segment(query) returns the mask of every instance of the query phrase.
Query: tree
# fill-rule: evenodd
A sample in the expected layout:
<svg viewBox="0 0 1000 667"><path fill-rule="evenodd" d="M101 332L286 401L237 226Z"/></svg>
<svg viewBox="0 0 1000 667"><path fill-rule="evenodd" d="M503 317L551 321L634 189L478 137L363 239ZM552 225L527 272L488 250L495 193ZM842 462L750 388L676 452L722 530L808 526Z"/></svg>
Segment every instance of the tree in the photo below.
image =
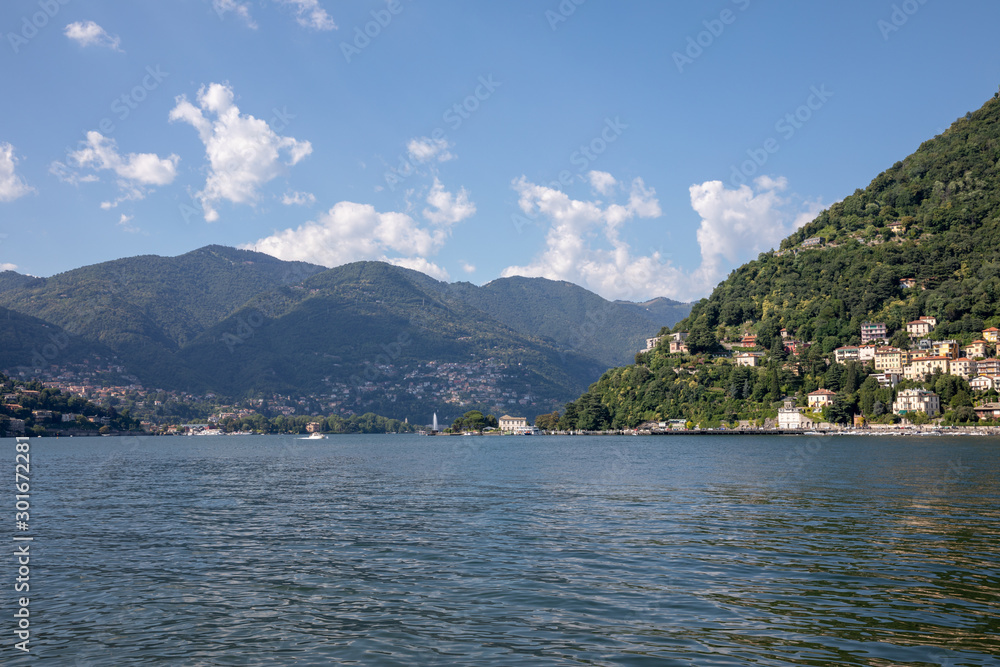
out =
<svg viewBox="0 0 1000 667"><path fill-rule="evenodd" d="M551 413L538 415L535 420L535 426L542 430L553 431L558 429L559 415L558 410Z"/></svg>

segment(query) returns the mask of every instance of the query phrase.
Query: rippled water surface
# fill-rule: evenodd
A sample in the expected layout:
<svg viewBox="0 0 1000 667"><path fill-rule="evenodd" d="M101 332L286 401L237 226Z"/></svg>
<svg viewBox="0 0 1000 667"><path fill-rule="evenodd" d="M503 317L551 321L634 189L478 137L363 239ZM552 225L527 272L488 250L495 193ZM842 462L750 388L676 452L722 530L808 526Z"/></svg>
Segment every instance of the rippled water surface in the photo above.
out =
<svg viewBox="0 0 1000 667"><path fill-rule="evenodd" d="M322 442L280 436L32 440L32 656L57 664L290 664L435 665L439 664L834 665L998 665L1000 651L1000 440L968 437L433 437L337 436ZM3 649L6 665L34 662L17 655L9 631ZM4 617L9 619L15 594L5 585ZM15 568L7 558L3 580L11 581ZM14 441L4 440L11 468Z"/></svg>

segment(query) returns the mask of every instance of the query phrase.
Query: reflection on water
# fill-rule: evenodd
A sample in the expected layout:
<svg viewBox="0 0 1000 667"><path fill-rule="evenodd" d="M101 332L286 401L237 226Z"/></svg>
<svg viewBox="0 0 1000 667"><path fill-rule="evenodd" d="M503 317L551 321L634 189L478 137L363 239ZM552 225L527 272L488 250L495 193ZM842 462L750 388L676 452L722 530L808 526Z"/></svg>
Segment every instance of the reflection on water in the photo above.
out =
<svg viewBox="0 0 1000 667"><path fill-rule="evenodd" d="M101 664L160 661L188 664L387 664L916 665L994 665L1000 652L1000 463L1000 441L968 438L826 438L789 466L789 451L807 441L801 438L730 437L444 438L346 436L314 443L284 438L159 438L39 441L33 448L33 518L36 529L32 589L34 654L58 663Z"/></svg>

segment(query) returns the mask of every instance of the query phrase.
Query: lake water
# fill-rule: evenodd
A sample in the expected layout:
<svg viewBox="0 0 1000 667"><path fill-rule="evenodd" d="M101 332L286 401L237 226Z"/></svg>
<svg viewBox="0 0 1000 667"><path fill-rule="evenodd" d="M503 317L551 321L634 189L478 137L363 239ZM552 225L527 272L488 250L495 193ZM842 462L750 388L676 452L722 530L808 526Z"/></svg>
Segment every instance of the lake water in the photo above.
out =
<svg viewBox="0 0 1000 667"><path fill-rule="evenodd" d="M999 665L1000 648L1000 440L969 437L793 437L741 436L452 438L384 435L307 441L288 436L248 437L33 439L31 445L31 657L19 656L12 630L3 633L3 664L123 665L127 664L252 665L264 664L461 665ZM14 560L0 559L4 627L12 627ZM12 478L15 441L2 441Z"/></svg>

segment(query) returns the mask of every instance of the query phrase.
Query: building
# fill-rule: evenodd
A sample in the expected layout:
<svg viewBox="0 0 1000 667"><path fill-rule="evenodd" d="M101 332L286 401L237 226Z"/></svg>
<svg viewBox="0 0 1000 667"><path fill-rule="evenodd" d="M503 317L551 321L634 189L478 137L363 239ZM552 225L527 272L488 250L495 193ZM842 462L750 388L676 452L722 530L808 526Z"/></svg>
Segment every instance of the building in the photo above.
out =
<svg viewBox="0 0 1000 667"><path fill-rule="evenodd" d="M964 348L965 355L972 359L987 357L989 352L987 341L980 339L973 342Z"/></svg>
<svg viewBox="0 0 1000 667"><path fill-rule="evenodd" d="M654 349L657 345L663 338L663 336L655 336L657 337L647 338L646 341L646 346L642 352L648 352Z"/></svg>
<svg viewBox="0 0 1000 667"><path fill-rule="evenodd" d="M959 376L967 380L975 376L977 372L977 362L966 357L962 357L952 360L949 364L949 371L951 375Z"/></svg>
<svg viewBox="0 0 1000 667"><path fill-rule="evenodd" d="M823 238L818 236L814 237L811 237L804 240L801 245L804 248L821 246L823 243Z"/></svg>
<svg viewBox="0 0 1000 667"><path fill-rule="evenodd" d="M870 377L874 377L882 387L894 387L902 380L904 376L900 368L899 372L893 371L883 371L885 372L870 375Z"/></svg>
<svg viewBox="0 0 1000 667"><path fill-rule="evenodd" d="M669 351L671 354L684 353L688 353L688 348L685 342L677 340L671 340L669 343Z"/></svg>
<svg viewBox="0 0 1000 667"><path fill-rule="evenodd" d="M863 344L879 341L887 341L888 337L886 324L882 322L866 322L861 325L861 340Z"/></svg>
<svg viewBox="0 0 1000 667"><path fill-rule="evenodd" d="M784 403L784 407L778 409L778 428L783 430L788 429L799 429L811 427L813 424L812 420L802 414L801 408L794 407L794 399L785 399Z"/></svg>
<svg viewBox="0 0 1000 667"><path fill-rule="evenodd" d="M735 355L734 359L737 366L741 366L754 367L760 364L765 354L761 352L746 352Z"/></svg>
<svg viewBox="0 0 1000 667"><path fill-rule="evenodd" d="M504 415L498 419L499 430L502 432L511 433L520 433L528 430L527 419L523 417L513 417L508 415Z"/></svg>
<svg viewBox="0 0 1000 667"><path fill-rule="evenodd" d="M888 229L898 235L901 235L905 233L907 228L905 224L901 221L895 221L888 224Z"/></svg>
<svg viewBox="0 0 1000 667"><path fill-rule="evenodd" d="M897 398L893 403L893 411L895 414L904 415L914 412L923 412L929 416L933 417L940 413L940 400L937 394L923 389L908 389L898 392Z"/></svg>
<svg viewBox="0 0 1000 667"><path fill-rule="evenodd" d="M836 362L842 364L848 361L859 361L859 348L852 346L843 346L835 349L834 352Z"/></svg>
<svg viewBox="0 0 1000 667"><path fill-rule="evenodd" d="M822 388L808 394L808 405L815 412L821 410L824 406L833 404L836 394L828 389Z"/></svg>
<svg viewBox="0 0 1000 667"><path fill-rule="evenodd" d="M903 364L901 350L891 347L881 347L876 350L874 361L875 369L880 372L889 369L903 368Z"/></svg>
<svg viewBox="0 0 1000 667"><path fill-rule="evenodd" d="M322 424L319 422L309 422L306 426L306 431L309 433L322 432Z"/></svg>
<svg viewBox="0 0 1000 667"><path fill-rule="evenodd" d="M933 330L934 326L924 319L920 319L906 323L906 329L911 339L916 339L928 335Z"/></svg>
<svg viewBox="0 0 1000 667"><path fill-rule="evenodd" d="M942 356L954 359L958 358L960 349L961 349L959 343L954 340L941 340L932 342L932 349L934 356Z"/></svg>
<svg viewBox="0 0 1000 667"><path fill-rule="evenodd" d="M950 371L950 358L941 356L926 356L912 359L911 364L904 369L906 379L922 380L926 375L938 372L942 374L948 374Z"/></svg>
<svg viewBox="0 0 1000 667"><path fill-rule="evenodd" d="M749 334L745 334L742 338L740 342L739 346L745 348L755 348L757 345L757 339L756 335Z"/></svg>
<svg viewBox="0 0 1000 667"><path fill-rule="evenodd" d="M995 377L1000 375L1000 359L992 358L994 359L983 359L977 361L977 372L982 375L986 375Z"/></svg>
<svg viewBox="0 0 1000 667"><path fill-rule="evenodd" d="M871 344L863 345L858 348L859 355L857 359L861 362L873 361L877 350L878 346Z"/></svg>
<svg viewBox="0 0 1000 667"><path fill-rule="evenodd" d="M992 327L987 329L983 330L983 339L988 342L995 344L1000 342L1000 328Z"/></svg>
<svg viewBox="0 0 1000 667"><path fill-rule="evenodd" d="M780 328L780 335L782 339L787 339L790 335L787 329L786 328L782 328L781 330Z"/></svg>
<svg viewBox="0 0 1000 667"><path fill-rule="evenodd" d="M970 380L970 387L975 391L988 391L994 387L994 382L993 378L989 376L980 375Z"/></svg>
<svg viewBox="0 0 1000 667"><path fill-rule="evenodd" d="M994 403L986 403L980 406L974 408L978 418L981 420L996 420L1000 419L1000 403L992 402Z"/></svg>
<svg viewBox="0 0 1000 667"><path fill-rule="evenodd" d="M917 282L915 278L903 278L899 280L901 287L906 288L912 288L916 287Z"/></svg>

